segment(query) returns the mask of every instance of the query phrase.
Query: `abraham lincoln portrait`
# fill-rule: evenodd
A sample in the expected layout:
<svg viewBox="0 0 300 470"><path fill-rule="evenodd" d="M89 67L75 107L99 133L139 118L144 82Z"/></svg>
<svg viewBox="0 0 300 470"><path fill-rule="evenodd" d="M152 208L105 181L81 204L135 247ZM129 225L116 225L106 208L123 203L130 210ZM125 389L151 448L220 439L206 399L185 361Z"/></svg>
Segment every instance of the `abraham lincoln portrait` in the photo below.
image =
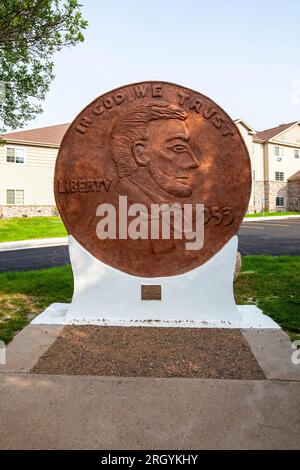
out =
<svg viewBox="0 0 300 470"><path fill-rule="evenodd" d="M137 108L122 118L114 126L111 132L111 139L112 159L115 165L118 178L116 190L120 195L127 195L130 203L142 203L148 207L152 203L169 203L176 202L180 198L190 197L192 193L191 178L191 172L200 165L190 145L190 136L186 125L187 113L177 106L163 102L154 102Z"/></svg>

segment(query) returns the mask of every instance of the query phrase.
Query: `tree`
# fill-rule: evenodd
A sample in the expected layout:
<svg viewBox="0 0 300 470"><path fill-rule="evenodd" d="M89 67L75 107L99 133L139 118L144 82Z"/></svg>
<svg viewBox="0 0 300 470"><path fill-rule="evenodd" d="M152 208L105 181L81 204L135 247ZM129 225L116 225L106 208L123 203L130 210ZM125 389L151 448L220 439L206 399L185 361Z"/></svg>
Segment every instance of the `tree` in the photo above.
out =
<svg viewBox="0 0 300 470"><path fill-rule="evenodd" d="M4 2L0 1L0 85L5 85L5 99L0 95L0 131L4 132L6 127L13 128L22 127L29 121L35 118L37 114L42 112L41 102L44 98L54 77L53 54L66 46L72 46L84 41L83 31L87 26L87 21L82 18L81 7L77 0L5 0Z"/></svg>

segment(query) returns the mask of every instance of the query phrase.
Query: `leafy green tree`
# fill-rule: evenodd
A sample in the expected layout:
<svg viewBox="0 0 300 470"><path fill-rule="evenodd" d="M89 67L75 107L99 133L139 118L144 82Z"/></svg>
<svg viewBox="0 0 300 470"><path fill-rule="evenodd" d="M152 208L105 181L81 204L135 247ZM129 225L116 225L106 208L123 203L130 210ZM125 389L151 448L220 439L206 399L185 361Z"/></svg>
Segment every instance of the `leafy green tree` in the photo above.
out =
<svg viewBox="0 0 300 470"><path fill-rule="evenodd" d="M83 31L87 26L87 21L83 19L80 5L77 0L0 0L0 131L3 132L7 128L15 128L22 127L29 121L35 118L37 114L42 113L41 101L43 101L51 83L54 78L53 54L66 46L73 46L80 42L84 41ZM3 83L5 87L5 99L3 99Z"/></svg>

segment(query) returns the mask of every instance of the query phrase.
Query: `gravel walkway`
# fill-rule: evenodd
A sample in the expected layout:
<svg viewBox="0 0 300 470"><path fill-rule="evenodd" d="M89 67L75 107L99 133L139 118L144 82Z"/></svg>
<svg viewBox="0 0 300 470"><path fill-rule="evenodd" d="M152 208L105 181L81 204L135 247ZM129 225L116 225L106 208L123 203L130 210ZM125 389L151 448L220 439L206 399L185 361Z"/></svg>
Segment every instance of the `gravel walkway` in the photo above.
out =
<svg viewBox="0 0 300 470"><path fill-rule="evenodd" d="M247 342L239 330L227 329L216 329L140 327L92 326L66 326L56 340L33 368L31 372L39 374L82 375L148 377L177 377L256 380L265 379L264 375L252 353Z"/></svg>

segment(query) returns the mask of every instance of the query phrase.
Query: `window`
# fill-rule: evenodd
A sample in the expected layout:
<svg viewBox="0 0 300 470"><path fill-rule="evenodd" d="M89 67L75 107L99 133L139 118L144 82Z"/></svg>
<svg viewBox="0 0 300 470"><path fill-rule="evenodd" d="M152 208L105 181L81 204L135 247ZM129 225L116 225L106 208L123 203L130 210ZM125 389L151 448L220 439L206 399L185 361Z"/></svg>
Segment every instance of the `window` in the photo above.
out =
<svg viewBox="0 0 300 470"><path fill-rule="evenodd" d="M278 181L284 181L284 172L275 172L275 180Z"/></svg>
<svg viewBox="0 0 300 470"><path fill-rule="evenodd" d="M276 197L276 205L277 207L281 207L284 206L284 197Z"/></svg>
<svg viewBox="0 0 300 470"><path fill-rule="evenodd" d="M19 163L24 164L25 158L25 151L23 148L11 147L7 147L6 150L6 162L11 163Z"/></svg>
<svg viewBox="0 0 300 470"><path fill-rule="evenodd" d="M295 153L294 154L295 158L300 158L300 150L299 149L295 149Z"/></svg>
<svg viewBox="0 0 300 470"><path fill-rule="evenodd" d="M6 204L11 205L23 205L24 203L24 190L16 189L7 189L6 192Z"/></svg>
<svg viewBox="0 0 300 470"><path fill-rule="evenodd" d="M275 156L282 157L283 155L283 147L281 147L275 146L274 149Z"/></svg>

